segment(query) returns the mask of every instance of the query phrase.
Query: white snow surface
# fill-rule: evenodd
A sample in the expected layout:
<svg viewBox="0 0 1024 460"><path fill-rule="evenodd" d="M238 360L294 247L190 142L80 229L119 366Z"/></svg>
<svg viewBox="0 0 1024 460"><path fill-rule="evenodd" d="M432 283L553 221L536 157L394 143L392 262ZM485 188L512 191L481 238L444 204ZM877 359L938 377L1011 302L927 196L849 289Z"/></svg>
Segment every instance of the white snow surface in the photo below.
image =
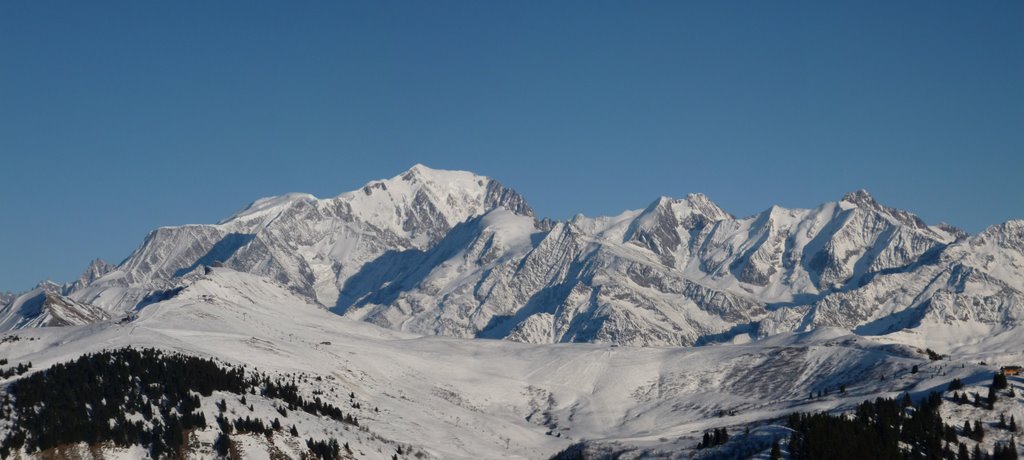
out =
<svg viewBox="0 0 1024 460"><path fill-rule="evenodd" d="M32 361L34 371L91 352L128 346L161 348L245 365L273 373L302 373L311 377L302 390L318 389L343 404L351 390L363 407L353 411L366 431L348 429L326 420L293 413L281 423L299 425L301 436L350 442L365 458L390 458L396 443L421 451L430 458L546 458L574 442L583 440L630 449L641 449L649 455L690 452L705 429L726 426L735 434L747 427L778 432L777 420L794 411L845 410L866 399L909 392L918 397L956 377L973 382L989 378L994 368L1023 360L1020 335L963 345L951 361L929 362L918 349L897 343L882 343L838 329L824 327L807 333L786 333L749 343L689 348L612 346L605 344L529 344L492 340L473 340L411 335L340 317L304 300L277 282L223 267L188 279L188 285L174 298L145 306L133 322L104 321L81 326L26 329L11 333L25 340L0 343L0 354L14 363ZM302 447L276 436L273 448L261 436L239 441L247 458L260 458L275 449L294 454ZM208 457L215 429L198 433L193 457ZM250 395L257 414L267 419L277 416L270 403ZM208 420L213 420L213 402L229 395L216 395L203 401ZM832 395L808 400L809 393L829 388ZM110 451L115 458L136 455L140 452ZM239 403L231 402L232 412L248 413ZM502 223L518 227L513 216L505 216ZM922 373L910 374L912 365L920 365ZM837 394L839 385L846 385L847 394ZM978 359L987 359L989 366L976 365Z"/></svg>
<svg viewBox="0 0 1024 460"><path fill-rule="evenodd" d="M261 199L218 224L158 228L117 268L96 260L76 283L55 289L70 301L63 316L78 318L116 317L166 298L207 266L224 266L279 282L300 297L347 317L406 332L466 338L495 338L534 343L594 342L641 346L688 345L745 341L780 333L836 326L868 337L928 329L934 326L978 323L1000 332L1016 330L1024 319L1024 221L1009 221L972 237L947 225L929 225L911 213L882 205L863 189L811 209L770 208L753 216L735 218L701 193L679 199L660 197L645 208L607 217L578 216L567 222L537 220L521 195L489 178L462 171L442 171L418 165L401 174L325 200L299 193ZM2 330L48 325L35 310L7 297L0 312Z"/></svg>

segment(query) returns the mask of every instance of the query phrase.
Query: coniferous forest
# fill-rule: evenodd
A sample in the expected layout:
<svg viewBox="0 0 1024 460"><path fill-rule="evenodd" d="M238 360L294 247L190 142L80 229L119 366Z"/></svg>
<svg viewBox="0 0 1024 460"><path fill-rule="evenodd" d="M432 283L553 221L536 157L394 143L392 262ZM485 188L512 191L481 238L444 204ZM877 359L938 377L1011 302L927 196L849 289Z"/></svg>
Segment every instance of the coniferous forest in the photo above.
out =
<svg viewBox="0 0 1024 460"><path fill-rule="evenodd" d="M788 441L788 449L793 459L814 459L859 460L864 458L885 459L1009 460L1018 458L1013 445L999 446L991 454L983 451L976 444L972 449L958 440L958 435L979 441L984 434L980 425L960 427L947 426L940 415L939 406L943 403L941 394L934 392L916 405L911 404L909 396L895 399L878 398L874 402L866 401L858 406L853 416L822 413L808 414L792 414L786 423L793 431Z"/></svg>
<svg viewBox="0 0 1024 460"><path fill-rule="evenodd" d="M10 383L0 401L0 418L10 420L12 424L6 437L0 443L0 457L6 458L19 449L35 452L67 444L111 442L120 447L141 445L147 448L153 458L181 455L189 430L206 428L209 424L200 408L200 396L209 398L215 390L239 394L257 394L283 402L281 410L299 410L358 426L357 418L316 397L308 399L301 396L295 383L257 373L248 373L241 367L225 367L212 360L152 349L125 348L84 355L71 362L58 364ZM268 435L281 430L295 437L296 429L285 430L279 420L239 419L227 424L219 415L217 422L221 429L216 448L223 454L230 443L230 434L256 432ZM313 455L322 458L333 458L338 455L337 441L310 442Z"/></svg>

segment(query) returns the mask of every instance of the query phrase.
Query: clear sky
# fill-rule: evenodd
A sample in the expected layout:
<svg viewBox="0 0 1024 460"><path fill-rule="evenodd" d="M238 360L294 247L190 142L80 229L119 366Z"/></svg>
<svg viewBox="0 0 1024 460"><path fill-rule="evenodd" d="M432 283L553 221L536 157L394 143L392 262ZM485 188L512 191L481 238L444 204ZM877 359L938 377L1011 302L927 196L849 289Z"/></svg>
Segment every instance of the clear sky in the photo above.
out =
<svg viewBox="0 0 1024 460"><path fill-rule="evenodd" d="M388 1L328 2L134 1L0 1L0 290L24 290L43 278L70 281L96 256L118 263L156 226L216 222L259 197L297 191L329 197L422 163L435 168L466 169L494 177L522 192L540 215L557 218L614 213L643 207L659 196L703 192L735 215L749 215L773 205L810 207L864 187L884 203L914 211L933 224L944 220L973 232L1024 213L1024 2L814 2Z"/></svg>

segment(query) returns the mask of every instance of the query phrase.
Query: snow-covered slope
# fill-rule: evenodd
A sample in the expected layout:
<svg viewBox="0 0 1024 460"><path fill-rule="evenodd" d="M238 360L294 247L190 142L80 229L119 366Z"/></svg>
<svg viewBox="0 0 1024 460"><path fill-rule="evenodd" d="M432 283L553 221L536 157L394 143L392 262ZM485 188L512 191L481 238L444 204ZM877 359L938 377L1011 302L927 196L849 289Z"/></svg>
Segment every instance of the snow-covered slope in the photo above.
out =
<svg viewBox="0 0 1024 460"><path fill-rule="evenodd" d="M302 392L318 391L328 401L341 403L360 419L360 430L349 430L326 419L313 419L294 413L281 421L286 425L297 423L303 436L321 440L331 436L352 444L366 458L389 458L398 444L431 458L546 458L574 442L584 441L652 452L690 454L705 429L727 426L737 438L746 426L757 433L782 433L774 421L794 411L844 409L874 396L895 396L906 390L917 396L957 376L973 382L992 369L969 364L962 368L928 362L924 355L907 346L883 344L836 329L822 328L810 333L782 334L756 343L694 348L638 348L591 344L536 345L501 341L419 337L340 317L306 301L278 282L222 267L185 279L186 286L172 298L146 306L133 321L110 320L77 327L26 329L12 333L22 340L0 340L0 354L14 363L31 362L35 371L89 352L126 346L159 348L243 364L275 376L297 372L312 377L302 383ZM241 441L246 457L263 457L271 447L260 437ZM256 416L277 417L270 403L252 395ZM521 226L517 218L507 213L491 225ZM212 421L218 394L202 403ZM287 439L275 436L272 444L290 453ZM216 427L197 433L199 440L213 440ZM831 395L809 399L808 394L828 389ZM348 408L349 391L362 408ZM208 450L196 449L194 457L208 456ZM920 365L921 373L909 373L911 365Z"/></svg>
<svg viewBox="0 0 1024 460"><path fill-rule="evenodd" d="M116 268L96 260L75 283L61 287L59 293L82 305L98 307L113 317L172 296L184 279L204 266L225 266L283 283L293 292L336 313L391 328L421 334L508 339L533 343L602 342L636 345L687 345L744 340L789 331L806 331L818 327L840 327L868 335L967 321L1004 331L1018 327L1024 317L1021 221L1011 221L971 237L947 225L928 225L909 212L884 206L862 189L812 209L788 209L775 206L753 216L736 218L699 193L680 199L661 197L645 208L607 217L577 217L567 222L537 221L522 196L493 180L466 172L433 170L419 164L405 173L326 200L300 193L261 199L218 224L160 228L149 234L141 246ZM38 325L22 318L23 306L10 301L0 313L5 328Z"/></svg>

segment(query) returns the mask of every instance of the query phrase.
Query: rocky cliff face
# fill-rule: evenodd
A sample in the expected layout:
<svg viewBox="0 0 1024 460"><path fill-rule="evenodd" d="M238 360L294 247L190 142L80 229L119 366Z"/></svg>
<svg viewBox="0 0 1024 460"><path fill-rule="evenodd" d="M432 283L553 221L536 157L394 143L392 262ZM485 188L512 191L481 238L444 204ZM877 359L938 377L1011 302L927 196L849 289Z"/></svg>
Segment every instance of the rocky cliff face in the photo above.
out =
<svg viewBox="0 0 1024 460"><path fill-rule="evenodd" d="M491 179L464 172L434 170L418 165L405 173L326 200L302 193L262 199L218 224L160 228L149 234L141 246L117 268L96 260L78 281L57 291L89 312L78 317L99 318L89 307L115 315L173 295L181 279L205 266L220 265L269 278L337 313L399 330L463 337L499 338L531 342L612 342L635 345L690 345L827 326L843 327L864 334L881 334L925 324L972 321L1009 328L1021 323L1024 286L1022 222L1014 220L971 237L948 225L929 226L913 214L882 205L863 190L811 209L787 209L774 206L754 216L736 218L699 193L681 199L659 198L644 209L607 217L577 217L568 222L538 221L521 195ZM6 327L28 325L8 300Z"/></svg>

